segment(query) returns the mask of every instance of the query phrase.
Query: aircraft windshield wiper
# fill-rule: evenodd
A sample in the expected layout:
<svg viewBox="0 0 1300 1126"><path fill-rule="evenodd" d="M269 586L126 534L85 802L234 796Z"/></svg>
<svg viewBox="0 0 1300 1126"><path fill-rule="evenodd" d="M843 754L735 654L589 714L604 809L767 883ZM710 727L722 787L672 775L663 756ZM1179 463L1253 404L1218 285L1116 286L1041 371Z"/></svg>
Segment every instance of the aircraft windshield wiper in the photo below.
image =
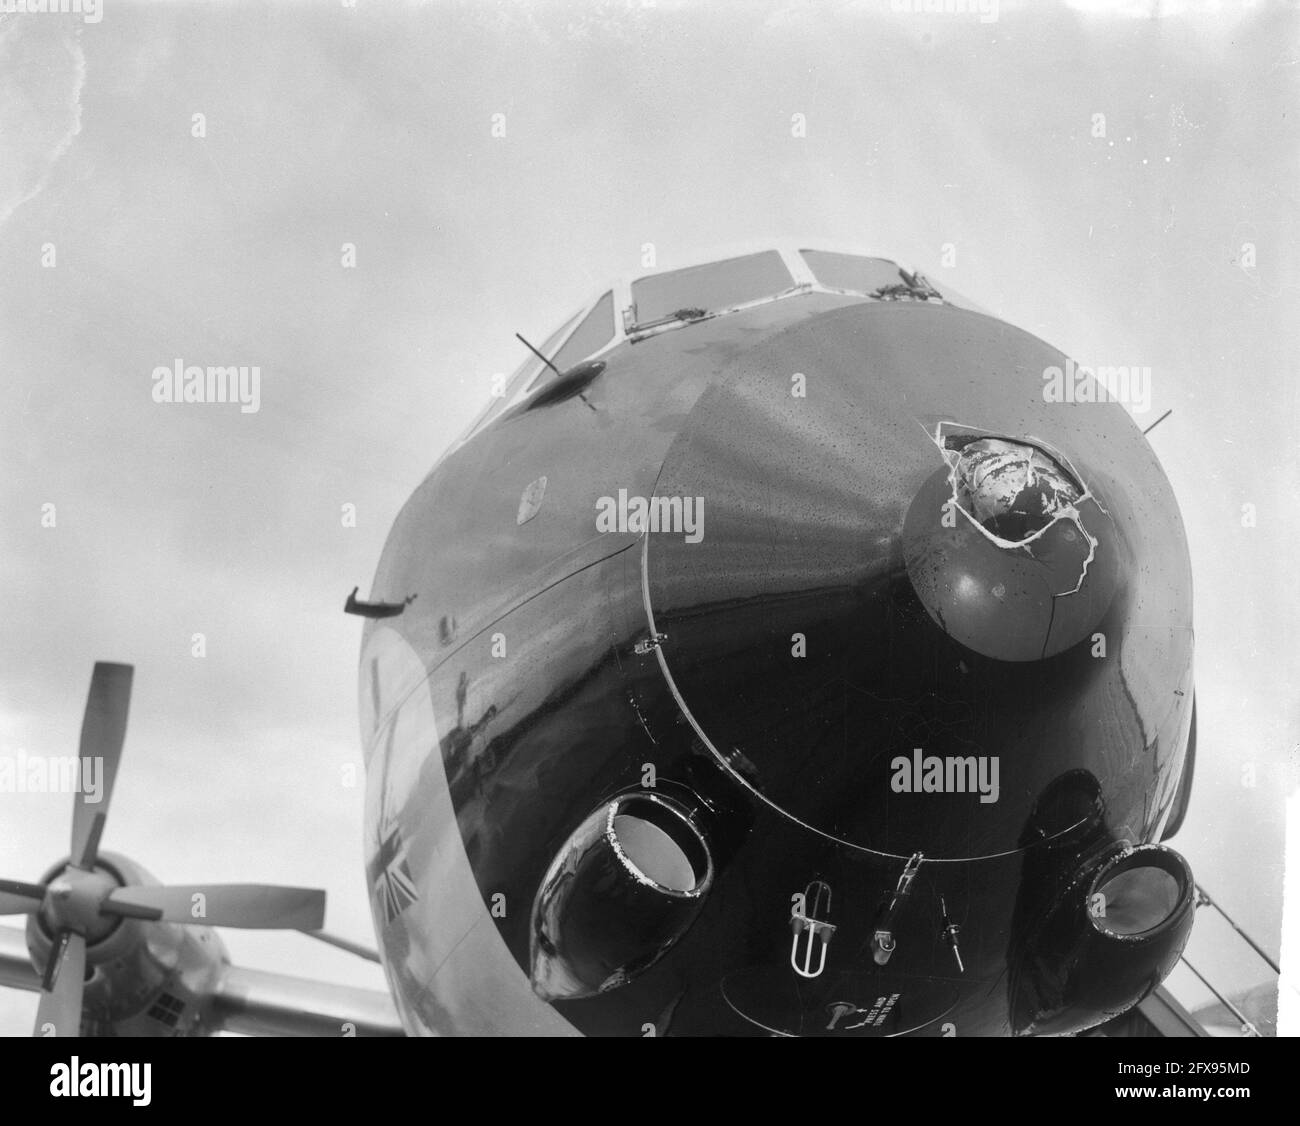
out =
<svg viewBox="0 0 1300 1126"><path fill-rule="evenodd" d="M675 323L696 321L707 318L711 315L708 310L697 307L684 307L650 321L635 324L630 331L638 332Z"/></svg>
<svg viewBox="0 0 1300 1126"><path fill-rule="evenodd" d="M920 272L910 273L900 267L899 272L902 282L880 287L870 295L881 300L942 300L942 295Z"/></svg>

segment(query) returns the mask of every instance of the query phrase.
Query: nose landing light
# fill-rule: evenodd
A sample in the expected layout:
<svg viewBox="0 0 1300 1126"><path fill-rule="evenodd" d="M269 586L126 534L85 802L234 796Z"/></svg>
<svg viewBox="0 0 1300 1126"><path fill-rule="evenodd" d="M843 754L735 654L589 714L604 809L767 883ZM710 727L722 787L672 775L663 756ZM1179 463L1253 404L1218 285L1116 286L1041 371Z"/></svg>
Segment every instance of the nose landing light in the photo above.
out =
<svg viewBox="0 0 1300 1126"><path fill-rule="evenodd" d="M701 910L712 883L714 866L709 844L695 812L673 799L636 790L622 795L594 810L572 833L553 859L534 902L530 951L532 984L537 995L549 1001L588 997L620 987L654 964L683 936Z"/></svg>

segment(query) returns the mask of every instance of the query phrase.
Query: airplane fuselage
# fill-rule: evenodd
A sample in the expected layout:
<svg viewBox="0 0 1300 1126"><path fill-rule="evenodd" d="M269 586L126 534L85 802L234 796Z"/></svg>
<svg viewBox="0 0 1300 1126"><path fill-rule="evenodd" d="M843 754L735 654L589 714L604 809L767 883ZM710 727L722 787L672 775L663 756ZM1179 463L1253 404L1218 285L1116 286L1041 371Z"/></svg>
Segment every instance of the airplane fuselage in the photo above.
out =
<svg viewBox="0 0 1300 1126"><path fill-rule="evenodd" d="M1193 699L1190 565L1175 498L1149 446L1121 404L1045 399L1043 372L1068 360L1040 340L988 315L940 302L808 291L631 341L602 353L605 370L547 398L547 384L443 458L397 516L369 596L405 609L365 627L360 667L367 879L382 958L407 1031L431 1034L697 1034L998 1035L1076 1031L1127 1009L1166 974L1186 938L1190 874L1171 851L1150 848L1173 811ZM1133 864L1165 871L1173 889L1167 918L1097 926ZM1007 512L983 486L1003 457L1045 482L1041 513ZM616 830L640 836L661 874L638 871L635 849L612 848Z"/></svg>

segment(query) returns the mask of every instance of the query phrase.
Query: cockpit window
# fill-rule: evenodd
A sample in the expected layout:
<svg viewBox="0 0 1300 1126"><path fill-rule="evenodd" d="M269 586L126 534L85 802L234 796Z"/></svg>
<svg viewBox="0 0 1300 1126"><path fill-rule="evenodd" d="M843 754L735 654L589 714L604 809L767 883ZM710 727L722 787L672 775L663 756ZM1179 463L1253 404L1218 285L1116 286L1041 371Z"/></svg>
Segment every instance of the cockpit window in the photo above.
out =
<svg viewBox="0 0 1300 1126"><path fill-rule="evenodd" d="M839 253L804 249L799 252L820 283L832 288L870 294L883 287L901 282L897 263L882 259Z"/></svg>
<svg viewBox="0 0 1300 1126"><path fill-rule="evenodd" d="M557 355L550 357L555 367L562 373L606 346L615 335L613 292L607 292L600 299L562 347Z"/></svg>
<svg viewBox="0 0 1300 1126"><path fill-rule="evenodd" d="M637 326L643 326L669 317L678 312L695 309L712 312L768 297L773 297L792 287L794 282L777 251L769 251L649 276L633 281L631 288Z"/></svg>

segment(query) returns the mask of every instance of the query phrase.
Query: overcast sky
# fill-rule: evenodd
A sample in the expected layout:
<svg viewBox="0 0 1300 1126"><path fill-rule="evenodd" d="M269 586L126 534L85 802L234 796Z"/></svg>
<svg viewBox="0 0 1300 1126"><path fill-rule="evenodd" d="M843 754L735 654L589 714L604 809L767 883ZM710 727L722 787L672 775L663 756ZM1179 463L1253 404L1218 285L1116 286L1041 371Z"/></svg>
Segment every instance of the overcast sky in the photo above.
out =
<svg viewBox="0 0 1300 1126"><path fill-rule="evenodd" d="M367 589L392 519L422 475L524 353L512 333L541 338L614 276L638 272L648 243L661 269L697 259L715 247L794 237L818 246L865 245L914 265L1086 363L1150 366L1152 441L1180 498L1194 565L1200 748L1191 817L1177 841L1201 881L1276 955L1280 941L1285 796L1297 789L1296 394L1297 19L1282 6L1164 4L1158 19L1147 4L997 5L997 19L891 11L891 4L380 4L138 4L104 0L100 19L24 12L0 16L0 566L7 616L0 638L0 755L75 753L92 663L105 658L137 666L126 756L104 842L170 882L264 880L327 887L331 929L372 944L361 854L361 788L343 785L344 767L359 763L355 679L360 623L340 611L353 584ZM0 794L0 875L33 880L67 851L70 797ZM381 987L379 970L296 935L222 932L237 963ZM151 372L175 363L259 366L261 406L154 403ZM1271 977L1241 947L1196 934L1198 966L1236 989ZM36 997L0 991L0 1032L26 1032Z"/></svg>

